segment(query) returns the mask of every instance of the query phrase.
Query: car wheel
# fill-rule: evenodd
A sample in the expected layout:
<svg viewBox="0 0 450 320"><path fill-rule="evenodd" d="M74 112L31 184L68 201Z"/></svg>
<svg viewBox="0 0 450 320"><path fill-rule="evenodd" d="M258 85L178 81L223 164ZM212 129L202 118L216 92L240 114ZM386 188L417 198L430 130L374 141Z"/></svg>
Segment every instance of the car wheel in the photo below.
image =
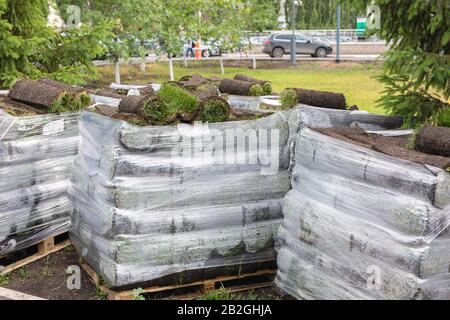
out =
<svg viewBox="0 0 450 320"><path fill-rule="evenodd" d="M325 48L320 48L316 49L315 53L315 57L322 58L327 56L327 53Z"/></svg>
<svg viewBox="0 0 450 320"><path fill-rule="evenodd" d="M212 56L212 52L208 49L209 50L203 50L202 52L202 56L206 58L208 58Z"/></svg>
<svg viewBox="0 0 450 320"><path fill-rule="evenodd" d="M274 48L272 52L272 57L277 58L282 58L284 55L284 49L283 49L279 47L275 48Z"/></svg>

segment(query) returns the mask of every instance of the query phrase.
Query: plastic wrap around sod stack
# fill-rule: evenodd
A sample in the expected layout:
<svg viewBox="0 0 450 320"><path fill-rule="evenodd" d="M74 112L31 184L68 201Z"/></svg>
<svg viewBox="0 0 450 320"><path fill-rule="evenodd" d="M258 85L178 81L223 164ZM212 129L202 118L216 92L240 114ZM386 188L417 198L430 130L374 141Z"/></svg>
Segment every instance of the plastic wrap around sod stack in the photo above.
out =
<svg viewBox="0 0 450 320"><path fill-rule="evenodd" d="M51 114L35 116L13 117L0 109L0 256L28 247L50 237L68 231L70 223L71 204L67 196L67 192L72 163L77 152L79 140L78 129L78 121L79 113Z"/></svg>
<svg viewBox="0 0 450 320"><path fill-rule="evenodd" d="M300 299L450 299L450 234L449 230L450 208L450 174L437 168L401 160L323 135L305 127L298 135L295 158L296 162L291 181L293 189L287 195L283 204L284 219L279 233L277 285L286 292Z"/></svg>
<svg viewBox="0 0 450 320"><path fill-rule="evenodd" d="M75 163L72 175L72 184L69 192L74 204L72 240L82 255L97 272L103 275L113 288L123 288L132 284L151 285L157 279L157 284L186 282L222 274L244 273L263 268L275 267L274 237L281 222L281 201L290 188L288 140L289 136L288 113L281 113L259 120L210 124L209 126L139 127L84 111L80 121L80 153Z"/></svg>

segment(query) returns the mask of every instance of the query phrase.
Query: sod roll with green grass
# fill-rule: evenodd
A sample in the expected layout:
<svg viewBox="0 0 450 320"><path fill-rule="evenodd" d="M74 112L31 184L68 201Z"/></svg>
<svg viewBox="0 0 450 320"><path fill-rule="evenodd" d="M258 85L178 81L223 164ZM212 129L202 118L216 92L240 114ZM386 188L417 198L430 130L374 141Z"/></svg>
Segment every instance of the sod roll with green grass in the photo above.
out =
<svg viewBox="0 0 450 320"><path fill-rule="evenodd" d="M201 105L201 121L211 123L218 122L223 122L228 120L231 112L230 106L227 100L219 97L209 97L201 102L200 107Z"/></svg>
<svg viewBox="0 0 450 320"><path fill-rule="evenodd" d="M225 93L244 96L260 96L264 95L263 88L258 84L253 83L255 82L250 82L238 80L230 79L223 79L219 86L219 90L221 93Z"/></svg>
<svg viewBox="0 0 450 320"><path fill-rule="evenodd" d="M253 83L257 84L261 86L263 90L263 94L266 95L270 95L273 93L273 89L271 84L269 81L256 79L242 74L236 74L234 78L236 80L244 81Z"/></svg>
<svg viewBox="0 0 450 320"><path fill-rule="evenodd" d="M17 82L11 89L9 96L11 99L39 108L51 113L77 111L89 106L92 102L88 93L79 88L75 88L64 84L55 82L49 79L38 81L24 79Z"/></svg>

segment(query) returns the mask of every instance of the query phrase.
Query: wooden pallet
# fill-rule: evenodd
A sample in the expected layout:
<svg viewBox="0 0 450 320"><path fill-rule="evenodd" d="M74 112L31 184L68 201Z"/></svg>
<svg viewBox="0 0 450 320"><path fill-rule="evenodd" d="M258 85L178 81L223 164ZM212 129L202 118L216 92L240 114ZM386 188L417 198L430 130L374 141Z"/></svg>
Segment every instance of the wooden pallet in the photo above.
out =
<svg viewBox="0 0 450 320"><path fill-rule="evenodd" d="M226 276L222 276L212 279L198 281L190 283L165 286L154 286L138 290L141 294L170 292L174 290L186 288L192 288L196 289L196 292L187 295L177 296L172 296L171 299L184 300L188 300L216 291L221 284L222 286L232 293L255 289L271 287L273 284L273 277L277 270L262 270L257 272L245 274ZM100 278L94 270L87 263L82 263L81 266L86 272L99 289L106 293L109 300L134 300L134 290L120 291L114 291L102 284ZM262 281L252 284L230 286L226 286L227 282L235 280L258 278L260 278L263 277L267 279L267 281Z"/></svg>
<svg viewBox="0 0 450 320"><path fill-rule="evenodd" d="M37 244L37 253L3 267L0 266L0 275L4 275L9 273L20 268L29 264L37 260L41 259L70 245L71 245L70 239L68 239L58 243L55 243L55 238L61 235L56 235L46 239L42 241Z"/></svg>
<svg viewBox="0 0 450 320"><path fill-rule="evenodd" d="M0 300L47 300L42 298L30 295L20 292L0 287Z"/></svg>

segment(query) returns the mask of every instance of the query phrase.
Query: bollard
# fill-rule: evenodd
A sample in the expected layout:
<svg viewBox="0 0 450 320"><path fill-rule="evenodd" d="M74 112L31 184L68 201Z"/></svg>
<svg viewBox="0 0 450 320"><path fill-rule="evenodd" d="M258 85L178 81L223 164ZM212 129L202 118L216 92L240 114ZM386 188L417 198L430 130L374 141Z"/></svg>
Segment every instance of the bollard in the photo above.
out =
<svg viewBox="0 0 450 320"><path fill-rule="evenodd" d="M253 58L253 70L256 70L256 59L254 55Z"/></svg>

